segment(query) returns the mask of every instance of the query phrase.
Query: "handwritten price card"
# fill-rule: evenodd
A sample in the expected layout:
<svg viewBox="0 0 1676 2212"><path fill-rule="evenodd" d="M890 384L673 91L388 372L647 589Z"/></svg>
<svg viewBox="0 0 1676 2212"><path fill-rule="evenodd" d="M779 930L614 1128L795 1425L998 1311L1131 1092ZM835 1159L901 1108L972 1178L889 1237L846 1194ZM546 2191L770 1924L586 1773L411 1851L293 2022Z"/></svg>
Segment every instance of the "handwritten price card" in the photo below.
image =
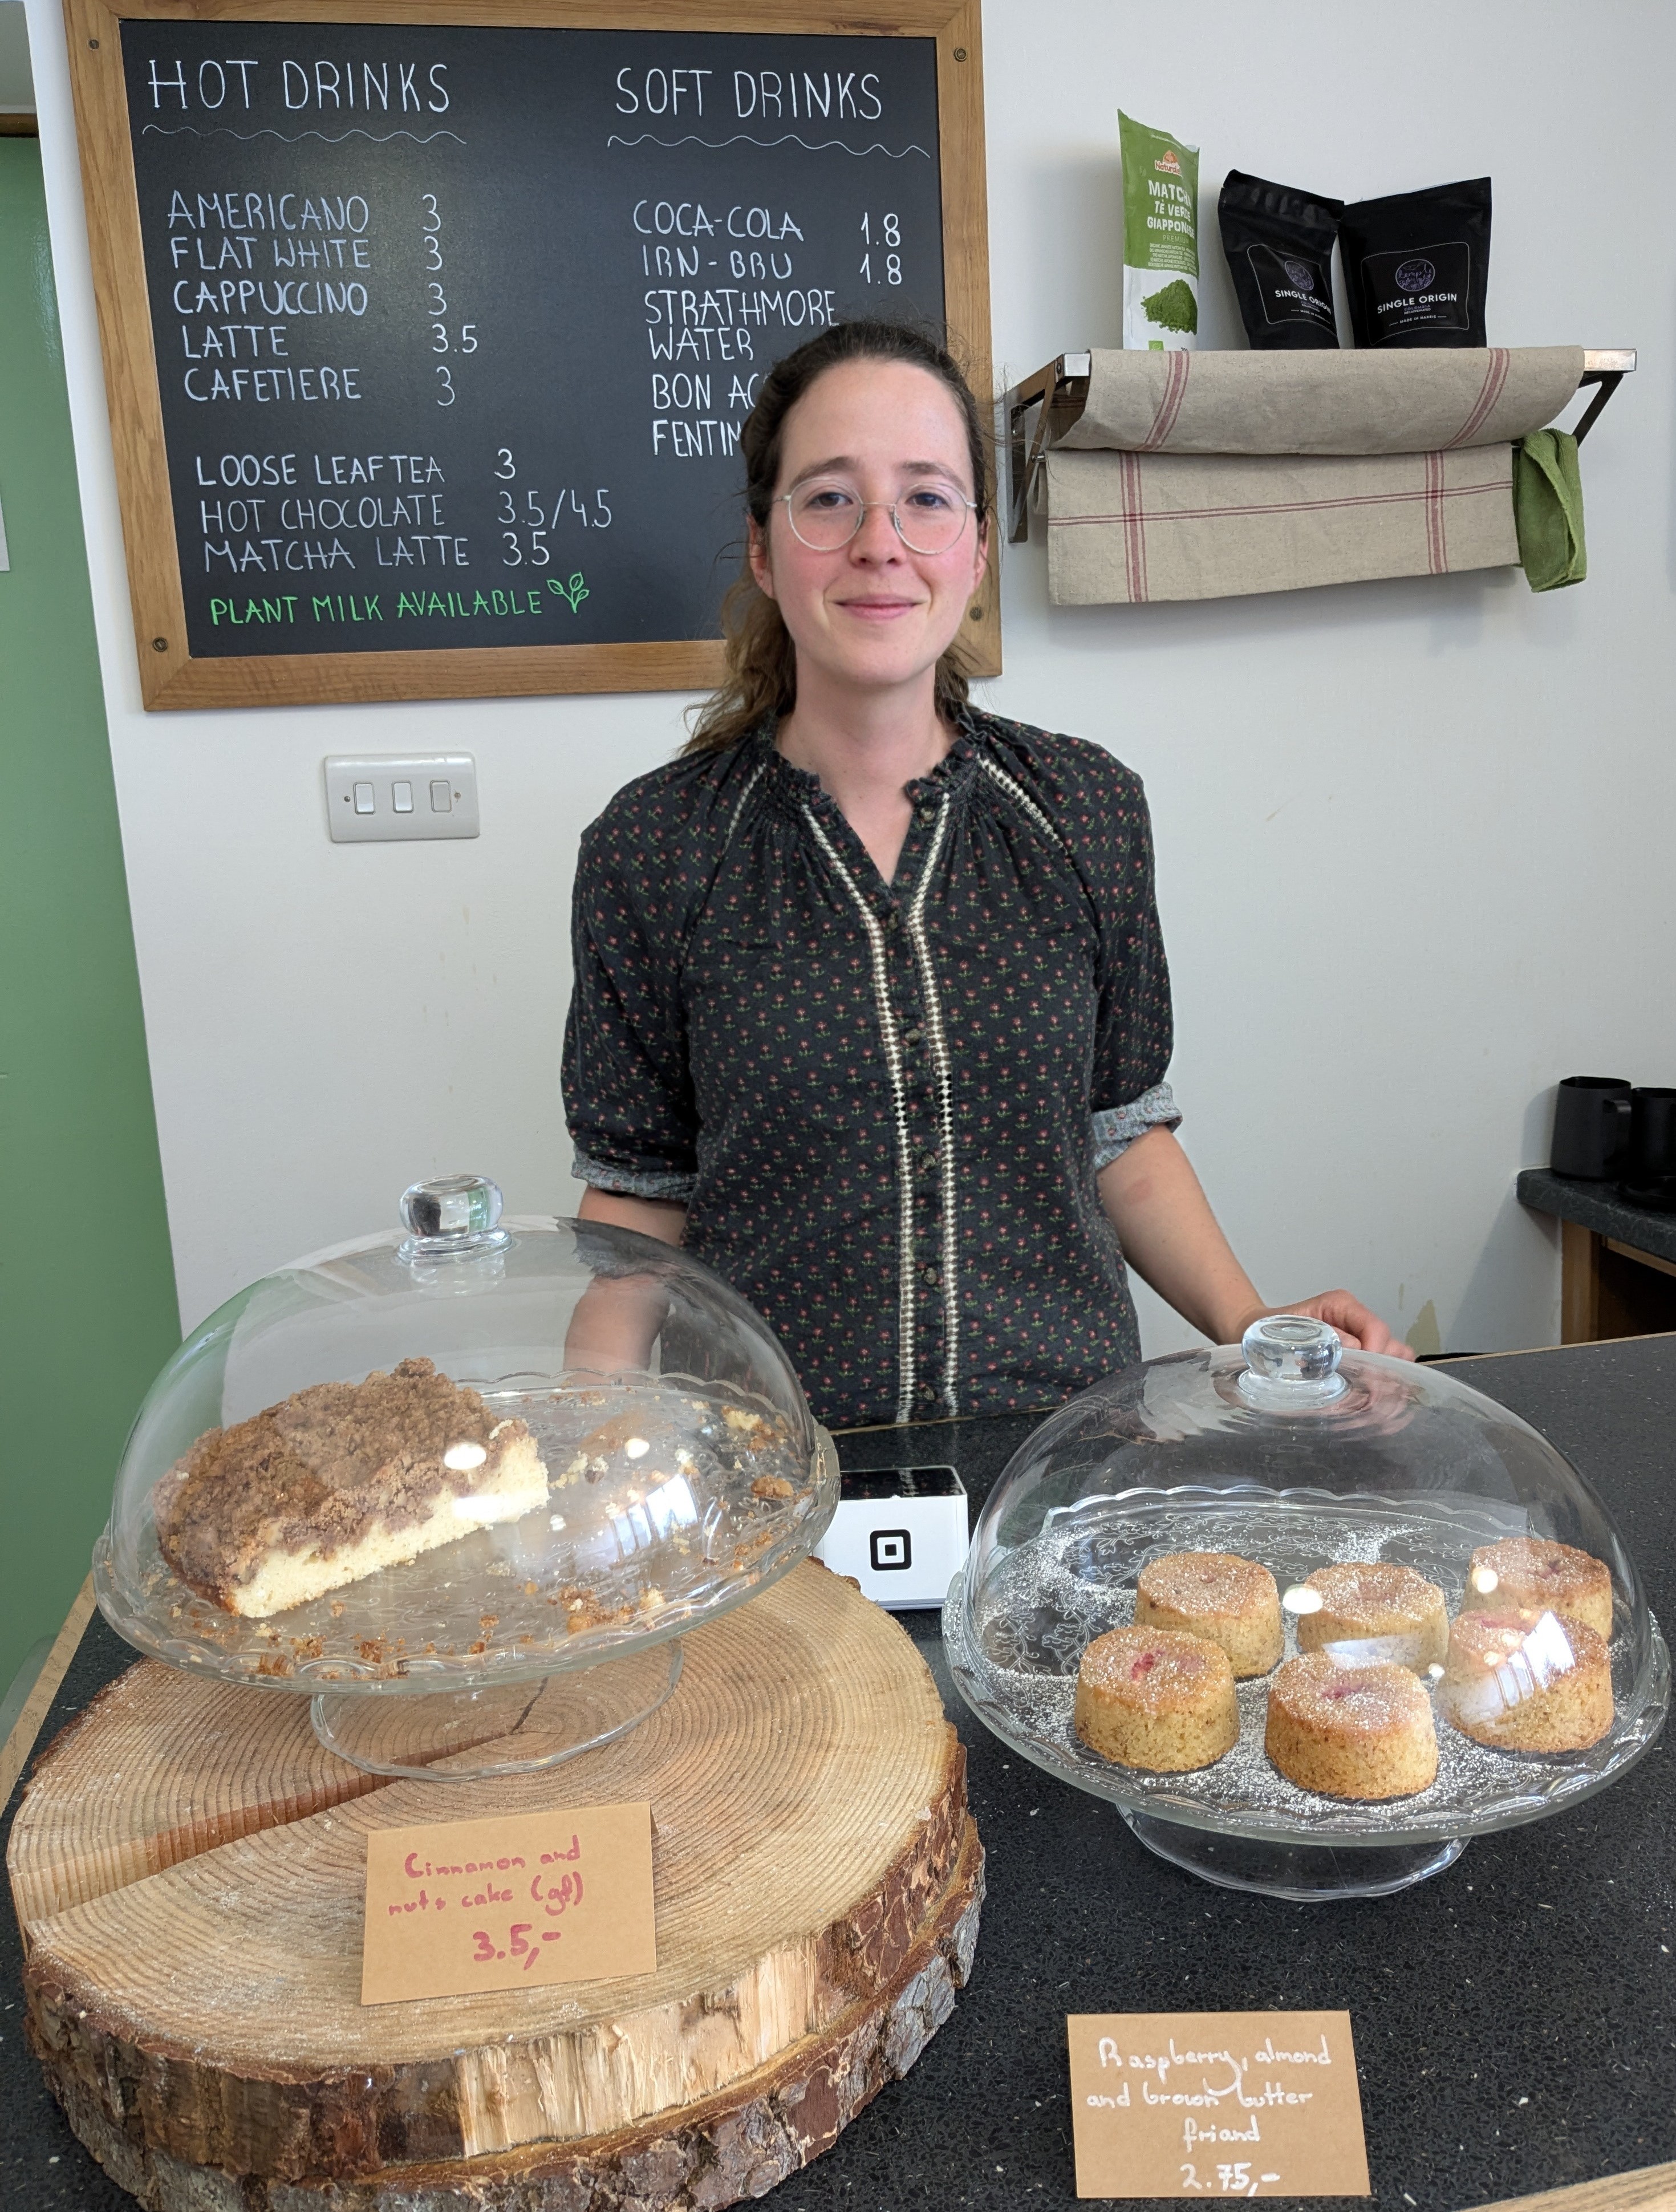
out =
<svg viewBox="0 0 1676 2212"><path fill-rule="evenodd" d="M1350 2017L1345 2011L1230 2014L1072 2015L1068 2026L1078 2195L1081 2197L1139 2197L1367 2196L1369 2187Z"/></svg>
<svg viewBox="0 0 1676 2212"><path fill-rule="evenodd" d="M374 2004L513 1987L649 1974L656 1966L650 1805L645 1802L582 1808L413 1826L368 1834L361 2003Z"/></svg>

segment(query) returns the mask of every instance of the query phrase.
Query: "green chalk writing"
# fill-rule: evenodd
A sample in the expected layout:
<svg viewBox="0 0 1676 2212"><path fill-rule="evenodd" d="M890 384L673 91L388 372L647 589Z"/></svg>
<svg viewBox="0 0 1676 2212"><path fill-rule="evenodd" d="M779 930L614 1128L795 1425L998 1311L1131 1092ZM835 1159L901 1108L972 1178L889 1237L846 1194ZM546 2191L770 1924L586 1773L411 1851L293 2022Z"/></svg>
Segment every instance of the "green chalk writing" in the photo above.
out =
<svg viewBox="0 0 1676 2212"><path fill-rule="evenodd" d="M261 624L294 622L297 596L288 594L276 598L247 599L241 608L234 600L212 598L210 605L212 625L218 626L224 623L236 627L252 623Z"/></svg>
<svg viewBox="0 0 1676 2212"><path fill-rule="evenodd" d="M381 622L384 618L380 595L332 594L315 596L312 599L311 611L315 622L342 623Z"/></svg>
<svg viewBox="0 0 1676 2212"><path fill-rule="evenodd" d="M538 590L511 591L496 588L489 592L434 591L401 592L398 597L397 618L436 617L467 619L484 615L505 617L537 616L544 610Z"/></svg>
<svg viewBox="0 0 1676 2212"><path fill-rule="evenodd" d="M546 580L549 590L567 600L574 613L579 611L580 602L590 595L581 571L577 571L564 581L550 577Z"/></svg>

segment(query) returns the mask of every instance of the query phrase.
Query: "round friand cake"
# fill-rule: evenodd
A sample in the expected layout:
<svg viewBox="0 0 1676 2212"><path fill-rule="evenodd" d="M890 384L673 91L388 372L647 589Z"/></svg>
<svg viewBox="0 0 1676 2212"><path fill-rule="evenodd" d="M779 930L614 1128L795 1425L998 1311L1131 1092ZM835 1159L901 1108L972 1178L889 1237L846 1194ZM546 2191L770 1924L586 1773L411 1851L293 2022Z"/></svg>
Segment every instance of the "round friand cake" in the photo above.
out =
<svg viewBox="0 0 1676 2212"><path fill-rule="evenodd" d="M1221 1757L1237 1741L1240 1723L1233 1667L1221 1646L1183 1633L1127 1626L1104 1633L1084 1649L1079 1666L1073 1723L1080 1741L1112 1764L1149 1771L1183 1772L1207 1766Z"/></svg>
<svg viewBox="0 0 1676 2212"><path fill-rule="evenodd" d="M1266 1674L1283 1656L1284 1633L1278 1589L1272 1575L1263 1566L1236 1555L1209 1551L1175 1553L1152 1560L1142 1569L1138 1582L1134 1618L1136 1626L1163 1629L1200 1638L1219 1645L1228 1654L1237 1680Z"/></svg>
<svg viewBox="0 0 1676 2212"><path fill-rule="evenodd" d="M1430 1696L1413 1670L1391 1661L1346 1667L1327 1650L1296 1656L1282 1667L1269 1691L1266 1737L1267 1756L1280 1772L1302 1789L1333 1797L1367 1801L1405 1796L1426 1789L1436 1777L1437 1751Z"/></svg>
<svg viewBox="0 0 1676 2212"><path fill-rule="evenodd" d="M1442 1591L1412 1569L1389 1560L1338 1563L1311 1572L1302 1587L1321 1601L1312 1611L1299 1609L1296 1637L1302 1653L1346 1643L1370 1648L1358 1650L1357 1657L1388 1659L1420 1672L1442 1660L1447 1644L1448 1625ZM1296 1594L1289 1594L1289 1603L1300 1604Z"/></svg>
<svg viewBox="0 0 1676 2212"><path fill-rule="evenodd" d="M1604 1562L1578 1548L1550 1540L1521 1535L1476 1548L1471 1557L1462 1609L1506 1612L1551 1610L1586 1626L1609 1644L1612 1630L1613 1595L1610 1572Z"/></svg>
<svg viewBox="0 0 1676 2212"><path fill-rule="evenodd" d="M1438 1699L1446 1717L1459 1732L1493 1749L1543 1753L1583 1749L1596 1742L1612 1729L1614 1711L1609 1656L1606 1643L1591 1626L1550 1609L1464 1610L1452 1626Z"/></svg>

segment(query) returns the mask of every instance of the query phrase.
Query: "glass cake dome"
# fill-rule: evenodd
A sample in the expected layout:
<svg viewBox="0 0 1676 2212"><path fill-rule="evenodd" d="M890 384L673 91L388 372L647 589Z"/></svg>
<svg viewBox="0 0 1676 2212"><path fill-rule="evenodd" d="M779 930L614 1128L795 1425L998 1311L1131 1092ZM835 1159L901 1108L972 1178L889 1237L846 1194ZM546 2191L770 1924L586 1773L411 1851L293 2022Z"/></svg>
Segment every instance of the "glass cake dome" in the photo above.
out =
<svg viewBox="0 0 1676 2212"><path fill-rule="evenodd" d="M331 1749L373 1771L465 1776L549 1765L631 1727L671 1693L679 1675L681 1634L756 1594L806 1556L827 1528L839 1496L835 1455L773 1331L720 1277L674 1247L602 1223L501 1217L501 1192L484 1177L462 1176L413 1185L400 1201L404 1227L333 1248L265 1276L213 1314L175 1352L145 1399L129 1438L93 1571L100 1609L125 1640L169 1665L243 1684L313 1696L315 1730ZM463 1747L510 1735L533 1703L529 1684L557 1674L565 1694L543 1704L551 1743L541 1756L465 1758Z"/></svg>
<svg viewBox="0 0 1676 2212"><path fill-rule="evenodd" d="M1607 1511L1577 1471L1533 1427L1437 1369L1342 1348L1333 1329L1305 1316L1273 1316L1254 1324L1242 1344L1148 1361L1100 1382L1051 1414L1017 1451L993 1490L944 1610L944 1637L954 1680L971 1709L999 1737L1043 1769L1114 1803L1143 1843L1208 1880L1300 1899L1388 1893L1447 1866L1473 1837L1558 1811L1612 1782L1654 1741L1669 1704L1669 1658L1636 1568ZM1335 1766L1346 1739L1324 1692L1373 1714L1358 1744L1400 1728L1424 1767ZM1193 1681L1164 1688L1159 1626L1202 1639L1186 1660ZM1225 1734L1185 1737L1221 1698ZM1266 1607L1273 1641L1261 1650L1239 1643ZM1369 1594L1406 1613L1367 1611ZM1230 1671L1205 1640L1236 1652ZM1315 1702L1299 1719L1300 1683ZM1288 1672L1301 1652L1327 1655Z"/></svg>

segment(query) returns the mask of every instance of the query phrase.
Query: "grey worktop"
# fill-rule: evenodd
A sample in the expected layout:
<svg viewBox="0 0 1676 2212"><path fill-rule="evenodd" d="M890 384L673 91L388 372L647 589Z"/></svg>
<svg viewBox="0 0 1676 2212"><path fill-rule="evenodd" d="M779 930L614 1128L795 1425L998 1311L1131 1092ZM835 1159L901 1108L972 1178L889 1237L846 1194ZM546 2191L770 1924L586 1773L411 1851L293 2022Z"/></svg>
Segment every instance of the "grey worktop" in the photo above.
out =
<svg viewBox="0 0 1676 2212"><path fill-rule="evenodd" d="M969 1753L970 1799L987 1850L987 1898L972 1984L909 2075L886 2089L828 2154L764 2200L784 2212L1006 2212L1074 2205L1064 2022L1067 2011L1347 2008L1358 2054L1374 2200L1390 2212L1443 2212L1676 2157L1676 1900L1672 1881L1676 1781L1663 1741L1612 1790L1553 1819L1473 1841L1453 1868L1384 1900L1302 1906L1209 1887L1145 1852L1110 1807L1030 1767L974 1723L950 1693L933 1613L902 1617L932 1667ZM1534 1422L1577 1464L1606 1498L1643 1571L1655 1612L1676 1620L1676 1337L1454 1363L1452 1371ZM21 2039L17 1930L1 1915L0 2203L127 2212L132 2202L105 2179L68 2132ZM1026 1415L855 1434L840 1441L847 1466L956 1463L978 1505L1034 1420ZM47 1741L131 1656L95 1617L43 1733Z"/></svg>
<svg viewBox="0 0 1676 2212"><path fill-rule="evenodd" d="M1557 1176L1549 1169L1533 1168L1521 1170L1515 1183L1518 1200L1527 1207L1572 1222L1644 1252L1676 1262L1676 1214L1661 1212L1630 1204L1618 1196L1612 1182Z"/></svg>

